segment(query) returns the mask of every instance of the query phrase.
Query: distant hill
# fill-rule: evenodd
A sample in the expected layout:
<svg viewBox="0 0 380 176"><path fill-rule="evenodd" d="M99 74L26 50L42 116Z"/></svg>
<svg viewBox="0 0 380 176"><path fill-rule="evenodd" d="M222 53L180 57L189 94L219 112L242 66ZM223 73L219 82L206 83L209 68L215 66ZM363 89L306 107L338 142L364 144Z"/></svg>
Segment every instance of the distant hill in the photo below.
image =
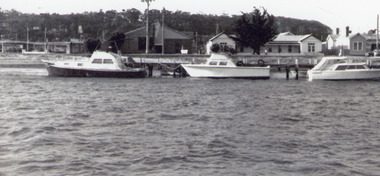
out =
<svg viewBox="0 0 380 176"><path fill-rule="evenodd" d="M281 32L290 32L297 35L298 34L313 34L313 36L321 40L321 41L325 41L328 35L332 33L332 29L326 25L323 24L317 21L311 20L304 20L291 18L283 17L276 17L276 21L278 26L278 31Z"/></svg>
<svg viewBox="0 0 380 176"><path fill-rule="evenodd" d="M113 10L111 11L88 12L77 14L70 14L64 15L43 13L45 14L26 14L14 10L8 11L4 10L0 12L0 31L1 39L21 40L26 41L28 30L29 32L29 41L44 41L46 36L47 41L67 41L72 38L95 39L107 39L111 37L114 32L126 32L144 26L145 20L145 15L138 10L133 8L119 12ZM149 22L152 23L162 20L163 13L165 18L165 25L179 31L184 31L199 35L210 36L223 31L228 34L234 34L233 28L234 23L241 15L228 15L192 14L188 12L178 11L164 11L152 9L149 16ZM280 17L276 17L278 28L278 32L291 32L294 34L311 34L323 41L332 30L327 26L317 21L311 21Z"/></svg>

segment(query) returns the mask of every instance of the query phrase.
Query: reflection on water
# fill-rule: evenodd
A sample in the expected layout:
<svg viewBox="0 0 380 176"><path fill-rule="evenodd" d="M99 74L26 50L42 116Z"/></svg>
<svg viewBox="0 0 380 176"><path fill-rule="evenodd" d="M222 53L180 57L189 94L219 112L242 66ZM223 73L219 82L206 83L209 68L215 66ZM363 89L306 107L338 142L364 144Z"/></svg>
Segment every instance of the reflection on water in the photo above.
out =
<svg viewBox="0 0 380 176"><path fill-rule="evenodd" d="M380 146L378 108L380 92L380 81L366 81L314 82L277 79L260 80L168 78L124 79L86 78L62 78L48 77L43 70L26 69L20 73L0 71L0 90L2 97L0 101L0 175L378 175L380 171L379 150Z"/></svg>

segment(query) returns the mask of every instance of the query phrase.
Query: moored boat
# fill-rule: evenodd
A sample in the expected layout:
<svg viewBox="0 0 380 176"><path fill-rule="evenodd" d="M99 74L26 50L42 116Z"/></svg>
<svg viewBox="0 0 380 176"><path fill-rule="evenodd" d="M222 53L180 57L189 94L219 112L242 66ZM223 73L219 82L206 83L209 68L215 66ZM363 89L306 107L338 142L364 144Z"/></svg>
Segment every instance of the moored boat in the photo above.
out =
<svg viewBox="0 0 380 176"><path fill-rule="evenodd" d="M230 56L226 53L212 53L210 57L207 60L205 64L180 64L191 77L200 78L239 78L260 79L270 79L270 66L256 66L252 67L238 66L234 63Z"/></svg>
<svg viewBox="0 0 380 176"><path fill-rule="evenodd" d="M127 67L122 60L121 56L116 54L107 52L99 51L95 51L90 58L75 60L43 61L47 68L48 72L50 76L71 77L104 77L127 78L142 78L146 76L146 72L145 69Z"/></svg>
<svg viewBox="0 0 380 176"><path fill-rule="evenodd" d="M355 62L354 60L344 57L324 57L316 66L307 72L308 78L309 81L316 80L361 80L380 79L380 68L370 66L367 62Z"/></svg>

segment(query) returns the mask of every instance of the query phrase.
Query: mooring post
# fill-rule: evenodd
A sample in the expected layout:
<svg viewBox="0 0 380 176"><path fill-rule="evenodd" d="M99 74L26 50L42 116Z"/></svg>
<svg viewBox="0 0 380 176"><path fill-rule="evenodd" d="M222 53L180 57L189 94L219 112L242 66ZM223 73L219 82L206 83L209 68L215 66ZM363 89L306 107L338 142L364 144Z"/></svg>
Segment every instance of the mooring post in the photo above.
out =
<svg viewBox="0 0 380 176"><path fill-rule="evenodd" d="M290 71L288 66L286 66L286 79L289 80L289 71Z"/></svg>
<svg viewBox="0 0 380 176"><path fill-rule="evenodd" d="M149 77L152 77L153 75L153 65L149 64L148 63Z"/></svg>
<svg viewBox="0 0 380 176"><path fill-rule="evenodd" d="M181 66L181 71L182 69L181 73L181 76L184 77L188 76L186 75L187 73L185 69Z"/></svg>

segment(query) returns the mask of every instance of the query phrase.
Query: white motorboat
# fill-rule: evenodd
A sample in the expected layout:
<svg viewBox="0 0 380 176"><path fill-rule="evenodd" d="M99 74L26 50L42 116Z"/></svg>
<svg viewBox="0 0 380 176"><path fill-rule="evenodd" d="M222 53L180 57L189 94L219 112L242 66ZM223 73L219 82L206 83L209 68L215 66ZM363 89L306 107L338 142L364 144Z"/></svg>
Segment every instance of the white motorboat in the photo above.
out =
<svg viewBox="0 0 380 176"><path fill-rule="evenodd" d="M116 54L107 52L99 51L95 51L90 58L81 59L77 60L67 60L49 61L45 60L43 61L47 67L48 72L50 76L73 77L105 77L128 78L142 78L146 76L146 72L145 69L127 67L122 60L121 56Z"/></svg>
<svg viewBox="0 0 380 176"><path fill-rule="evenodd" d="M270 79L270 66L254 66L256 67L237 66L229 56L227 53L212 53L210 57L207 60L205 64L181 64L181 65L191 77L200 78L239 78L260 79Z"/></svg>
<svg viewBox="0 0 380 176"><path fill-rule="evenodd" d="M316 80L359 80L380 79L380 68L373 68L369 66L368 62L355 62L351 59L344 57L324 57L316 66L307 72L308 78L309 81Z"/></svg>

